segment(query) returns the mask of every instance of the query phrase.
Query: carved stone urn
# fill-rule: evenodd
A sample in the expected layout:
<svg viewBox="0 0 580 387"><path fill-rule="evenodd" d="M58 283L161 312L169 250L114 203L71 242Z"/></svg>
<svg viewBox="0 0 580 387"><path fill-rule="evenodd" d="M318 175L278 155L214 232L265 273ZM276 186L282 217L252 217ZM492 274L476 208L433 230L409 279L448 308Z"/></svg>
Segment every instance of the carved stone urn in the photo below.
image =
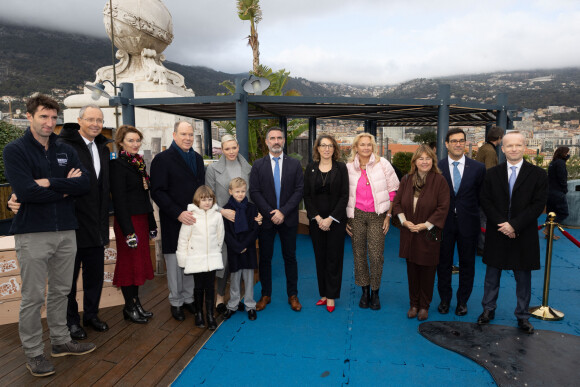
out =
<svg viewBox="0 0 580 387"><path fill-rule="evenodd" d="M185 85L183 76L166 68L162 63L165 59L163 52L173 39L173 27L171 14L161 0L112 0L112 10L109 1L105 4L103 19L106 31L111 40L114 34L114 44L118 49L115 56L119 61L116 65L117 83L125 81L136 82L150 82L160 85L172 85L191 92ZM106 66L97 71L95 83L113 79L113 66ZM113 22L111 25L111 11L113 16Z"/></svg>

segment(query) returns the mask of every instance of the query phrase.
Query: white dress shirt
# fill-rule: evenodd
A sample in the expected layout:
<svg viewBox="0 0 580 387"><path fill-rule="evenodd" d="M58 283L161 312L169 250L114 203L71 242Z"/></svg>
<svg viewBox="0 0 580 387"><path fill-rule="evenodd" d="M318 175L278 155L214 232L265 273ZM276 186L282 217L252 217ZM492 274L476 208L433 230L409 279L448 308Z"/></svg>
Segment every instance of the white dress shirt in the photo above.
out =
<svg viewBox="0 0 580 387"><path fill-rule="evenodd" d="M449 169L452 183L452 190L455 185L453 174L454 167L453 162L457 162L459 163L457 167L462 178L463 178L464 169L465 165L465 157L464 155L458 160L454 160L450 157L448 156Z"/></svg>
<svg viewBox="0 0 580 387"><path fill-rule="evenodd" d="M515 164L511 164L508 160L507 163L507 168L508 182L509 182L511 175L512 172L511 167L514 166L516 167L515 174L516 172L516 181L524 161L522 158L519 163Z"/></svg>
<svg viewBox="0 0 580 387"><path fill-rule="evenodd" d="M269 152L269 156L271 160L271 164L273 176L274 176L274 174L276 162L274 159L274 157L279 157L278 163L280 171L280 184L282 180L282 167L284 154L283 152L278 156L274 156L270 153Z"/></svg>
<svg viewBox="0 0 580 387"><path fill-rule="evenodd" d="M88 148L88 144L91 142L93 143L92 146L93 163L97 178L98 179L100 172L101 167L100 164L100 158L98 150L96 145L94 142L87 139L83 136L81 134L81 137L84 141Z"/></svg>

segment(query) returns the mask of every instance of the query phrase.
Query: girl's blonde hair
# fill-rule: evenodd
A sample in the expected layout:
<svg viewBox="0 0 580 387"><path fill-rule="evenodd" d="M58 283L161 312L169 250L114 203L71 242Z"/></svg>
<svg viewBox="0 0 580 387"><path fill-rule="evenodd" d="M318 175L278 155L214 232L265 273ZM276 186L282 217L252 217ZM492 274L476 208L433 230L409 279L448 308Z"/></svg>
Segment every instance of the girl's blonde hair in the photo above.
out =
<svg viewBox="0 0 580 387"><path fill-rule="evenodd" d="M380 157L378 153L378 148L374 135L364 132L365 133L360 133L354 138L351 150L351 154L348 161L353 162L357 153L357 150L358 144L363 137L367 137L370 139L372 146L372 152L375 156L375 158L378 162L379 157Z"/></svg>
<svg viewBox="0 0 580 387"><path fill-rule="evenodd" d="M201 185L195 192L193 198L193 203L197 206L199 207L201 199L207 198L211 198L213 200L213 204L217 203L216 202L216 197L213 191L210 187L206 185Z"/></svg>

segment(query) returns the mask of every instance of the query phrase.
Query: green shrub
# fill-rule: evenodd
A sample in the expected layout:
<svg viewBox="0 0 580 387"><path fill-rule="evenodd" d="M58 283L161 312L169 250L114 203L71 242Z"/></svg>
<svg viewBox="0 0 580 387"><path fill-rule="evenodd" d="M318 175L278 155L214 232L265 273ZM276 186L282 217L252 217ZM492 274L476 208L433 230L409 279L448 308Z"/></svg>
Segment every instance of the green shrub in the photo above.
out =
<svg viewBox="0 0 580 387"><path fill-rule="evenodd" d="M399 170L405 174L409 173L411 166L411 160L413 156L413 152L397 152L392 158L392 164L396 166Z"/></svg>
<svg viewBox="0 0 580 387"><path fill-rule="evenodd" d="M20 137L24 134L24 130L17 127L6 122L0 121L0 184L7 183L5 172L3 156L3 151L5 146L12 141Z"/></svg>

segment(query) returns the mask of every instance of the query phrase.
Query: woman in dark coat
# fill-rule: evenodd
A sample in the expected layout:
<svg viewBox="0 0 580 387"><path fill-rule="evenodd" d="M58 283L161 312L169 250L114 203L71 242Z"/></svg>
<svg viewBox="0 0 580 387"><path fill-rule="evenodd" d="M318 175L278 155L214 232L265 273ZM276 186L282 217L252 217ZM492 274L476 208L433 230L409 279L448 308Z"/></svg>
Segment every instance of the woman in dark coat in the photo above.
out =
<svg viewBox="0 0 580 387"><path fill-rule="evenodd" d="M428 310L432 299L436 269L439 262L440 237L448 211L450 199L449 186L436 165L436 156L432 149L425 145L421 145L414 154L411 163L411 172L401 180L400 186L394 201L393 215L399 218L401 224L399 256L407 260L407 271L409 287L410 308L407 314L408 318L417 317L420 321L428 319Z"/></svg>
<svg viewBox="0 0 580 387"><path fill-rule="evenodd" d="M119 158L110 161L110 184L115 213L114 227L117 249L117 259L113 281L114 286L120 286L126 303L123 313L125 319L138 323L146 323L153 314L144 310L138 296L138 287L154 277L149 248L149 238L156 238L157 229L149 194L149 178L143 158L138 153L143 136L141 132L132 126L124 125L117 130L115 142L119 150Z"/></svg>
<svg viewBox="0 0 580 387"><path fill-rule="evenodd" d="M555 212L556 214L555 222L560 223L569 215L566 195L568 191L567 186L567 173L566 162L570 156L568 147L559 147L555 152L552 161L549 166L548 170L549 188L547 204L547 212ZM554 236L554 239L559 239L559 236Z"/></svg>
<svg viewBox="0 0 580 387"><path fill-rule="evenodd" d="M331 135L322 135L316 139L313 151L313 162L306 167L304 182L304 200L308 217L310 221L309 228L315 255L319 291L321 298L315 305L326 305L328 311L332 312L335 308L335 299L339 298L341 288L346 220L346 209L349 193L349 179L346 165L338 160L339 154L338 144Z"/></svg>

